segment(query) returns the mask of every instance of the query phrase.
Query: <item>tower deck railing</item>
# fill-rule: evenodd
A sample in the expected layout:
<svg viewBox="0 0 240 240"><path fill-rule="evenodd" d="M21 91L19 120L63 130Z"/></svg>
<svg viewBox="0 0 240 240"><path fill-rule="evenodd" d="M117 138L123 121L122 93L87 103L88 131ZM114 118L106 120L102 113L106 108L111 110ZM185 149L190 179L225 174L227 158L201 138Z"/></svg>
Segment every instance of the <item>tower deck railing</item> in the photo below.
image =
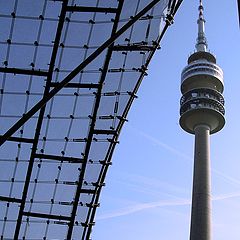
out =
<svg viewBox="0 0 240 240"><path fill-rule="evenodd" d="M197 75L202 75L200 74L206 75L210 75L217 78L222 82L223 82L223 73L221 69L216 64L208 62L206 63L201 61L197 61L197 63L193 63L184 68L181 75L181 83L182 83L188 78Z"/></svg>

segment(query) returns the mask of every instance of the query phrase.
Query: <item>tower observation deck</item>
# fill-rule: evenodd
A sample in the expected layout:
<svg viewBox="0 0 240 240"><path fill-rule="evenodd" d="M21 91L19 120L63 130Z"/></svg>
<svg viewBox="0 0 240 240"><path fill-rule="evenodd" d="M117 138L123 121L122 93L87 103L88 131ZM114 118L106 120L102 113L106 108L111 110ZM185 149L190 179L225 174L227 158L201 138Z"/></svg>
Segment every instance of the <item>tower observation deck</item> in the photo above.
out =
<svg viewBox="0 0 240 240"><path fill-rule="evenodd" d="M220 67L216 64L216 57L207 50L207 41L205 35L205 20L203 14L204 9L201 0L200 0L198 24L198 34L196 46L196 51L188 59L188 65L183 69L181 77L181 91L183 95L180 101L180 124L183 129L188 132L195 135L194 171L193 183L192 204L190 240L211 240L211 215L210 184L210 166L209 135L217 132L221 130L225 123L224 112L224 99L222 95L224 87L223 80L223 72Z"/></svg>

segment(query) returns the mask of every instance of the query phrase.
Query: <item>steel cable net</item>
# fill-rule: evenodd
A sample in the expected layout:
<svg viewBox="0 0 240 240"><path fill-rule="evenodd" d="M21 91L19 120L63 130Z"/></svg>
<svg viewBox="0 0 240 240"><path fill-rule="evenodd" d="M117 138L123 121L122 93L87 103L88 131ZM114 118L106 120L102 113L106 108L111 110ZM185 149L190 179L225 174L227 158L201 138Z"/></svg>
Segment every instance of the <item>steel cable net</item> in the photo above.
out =
<svg viewBox="0 0 240 240"><path fill-rule="evenodd" d="M169 1L162 0L154 6L98 56L93 60L66 85L8 139L0 148L0 239L89 239L96 209L99 205L98 199L108 167L111 165L111 158L114 147L118 141L118 136L142 78L146 75L147 66L152 55L158 47L158 39L165 24L164 17ZM26 0L0 0L0 80L0 134L2 135L17 121L21 118L39 101L47 96L75 67L88 58L91 54L151 1L147 0L124 0L122 7L120 1L90 0L72 0L66 1L40 0L36 1Z"/></svg>

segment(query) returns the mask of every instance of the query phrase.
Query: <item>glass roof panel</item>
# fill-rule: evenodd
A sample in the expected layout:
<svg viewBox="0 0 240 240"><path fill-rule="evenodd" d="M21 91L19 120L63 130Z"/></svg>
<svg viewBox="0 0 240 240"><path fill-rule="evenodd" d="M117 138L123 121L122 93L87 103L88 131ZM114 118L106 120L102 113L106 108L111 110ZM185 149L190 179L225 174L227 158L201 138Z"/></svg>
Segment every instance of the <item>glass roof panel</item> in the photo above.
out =
<svg viewBox="0 0 240 240"><path fill-rule="evenodd" d="M68 0L59 1L51 0L12 0L6 1L0 0L0 60L2 64L0 68L0 134L2 135L20 119L27 119L7 140L0 149L0 234L2 239L11 239L15 238L28 240L47 239L88 239L94 222L95 209L99 206L98 200L107 170L111 163L112 152L118 141L119 134L142 78L146 75L147 66L159 43L159 37L165 24L164 19L168 2L167 0L160 0L111 44L107 46L83 68L74 75L75 68L89 60L92 54L99 53L99 48L138 13L153 1L147 0L110 0ZM28 111L40 101L44 101L48 100L27 120ZM57 89L62 80L72 78L53 97L49 98L49 92Z"/></svg>

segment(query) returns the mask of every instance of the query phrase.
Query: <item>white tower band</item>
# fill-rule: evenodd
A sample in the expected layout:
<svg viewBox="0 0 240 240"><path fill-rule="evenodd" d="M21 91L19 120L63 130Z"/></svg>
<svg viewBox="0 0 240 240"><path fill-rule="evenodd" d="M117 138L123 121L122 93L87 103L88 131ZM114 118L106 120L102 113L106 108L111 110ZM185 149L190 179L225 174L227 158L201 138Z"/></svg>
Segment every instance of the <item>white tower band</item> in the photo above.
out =
<svg viewBox="0 0 240 240"><path fill-rule="evenodd" d="M208 52L207 43L205 35L205 20L203 14L203 8L202 1L200 0L198 24L198 34L196 46L196 52L191 55L188 59L188 65L183 69L181 77L181 91L183 95L180 102L180 124L183 129L188 132L195 135L194 171L193 184L191 221L190 240L211 240L211 208L210 185L210 152L209 135L217 132L221 130L225 124L224 113L224 99L222 95L224 86L223 81L223 72L220 67L216 64L216 60L215 56Z"/></svg>

